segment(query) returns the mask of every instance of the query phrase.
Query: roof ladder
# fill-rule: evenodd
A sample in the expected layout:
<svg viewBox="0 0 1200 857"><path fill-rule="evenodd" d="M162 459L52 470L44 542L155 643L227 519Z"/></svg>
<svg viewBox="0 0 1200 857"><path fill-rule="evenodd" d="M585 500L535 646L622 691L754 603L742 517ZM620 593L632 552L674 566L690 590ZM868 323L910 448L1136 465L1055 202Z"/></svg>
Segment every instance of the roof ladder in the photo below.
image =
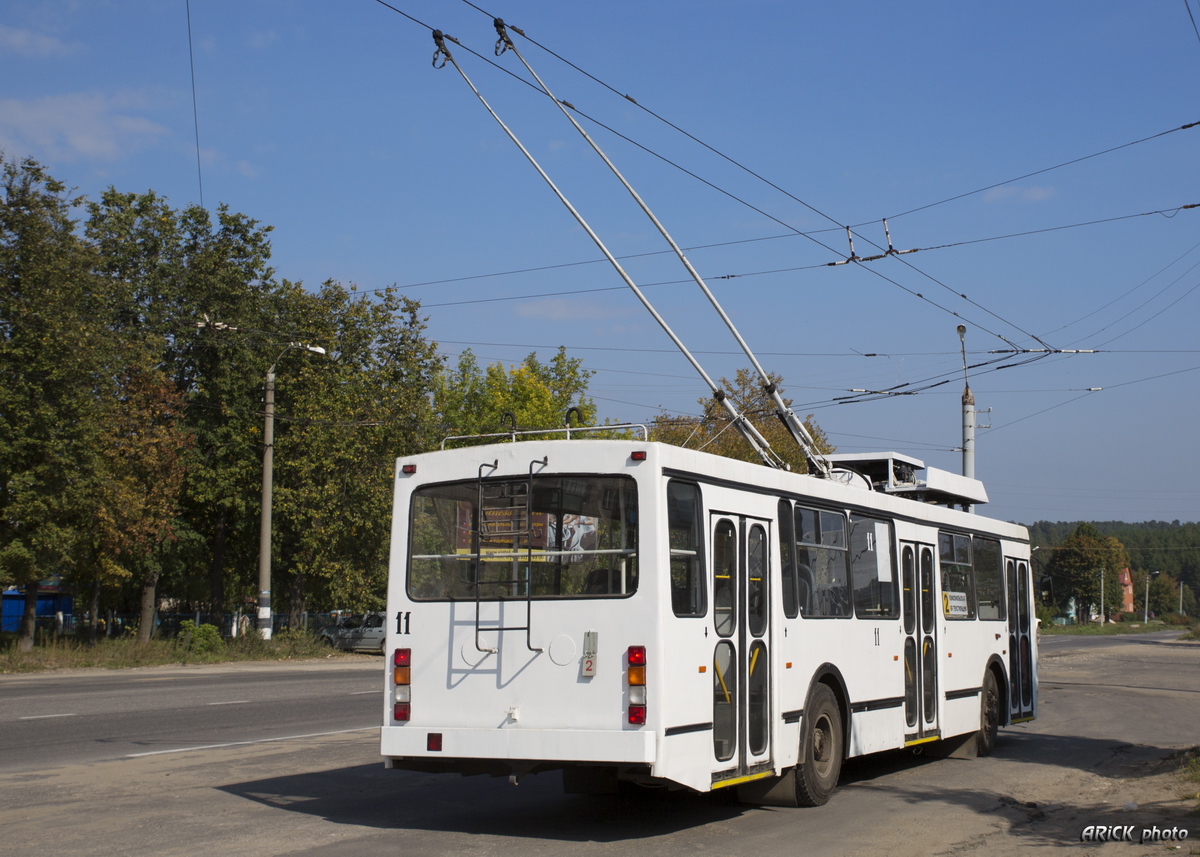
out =
<svg viewBox="0 0 1200 857"><path fill-rule="evenodd" d="M475 602L475 646L480 652L496 654L499 650L499 635L508 631L525 631L525 641L528 651L542 653L544 648L532 646L531 634L533 543L533 479L535 466L545 467L549 462L547 458L531 460L526 480L489 481L484 478L484 469L489 468L493 473L498 467L498 461L481 464L478 471L476 515L473 530L472 564ZM486 588L498 604L502 623L504 605L521 598L525 604L525 624L516 626L500 624L494 627L481 628L481 607ZM485 579L484 564L502 563L509 561L511 570L508 575ZM496 647L487 647L481 644L481 631L497 632Z"/></svg>

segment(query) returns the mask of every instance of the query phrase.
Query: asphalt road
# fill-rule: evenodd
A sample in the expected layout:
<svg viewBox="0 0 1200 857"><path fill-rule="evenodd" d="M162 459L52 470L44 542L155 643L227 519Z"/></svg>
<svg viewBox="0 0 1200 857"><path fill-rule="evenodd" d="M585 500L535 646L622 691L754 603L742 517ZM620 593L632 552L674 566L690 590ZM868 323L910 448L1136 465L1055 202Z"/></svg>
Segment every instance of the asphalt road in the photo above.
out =
<svg viewBox="0 0 1200 857"><path fill-rule="evenodd" d="M1117 638L1043 638L1041 712L1038 721L1002 731L995 756L977 760L936 760L900 752L847 763L839 791L827 806L805 811L732 804L724 794L645 793L619 798L564 796L557 775L530 777L515 788L502 779L393 772L381 768L375 729L347 731L378 722L381 661L227 668L104 675L91 684L92 675L0 678L0 753L26 761L0 770L0 853L68 852L96 848L137 855L193 854L199 848L224 855L487 855L491 857L552 857L649 851L665 855L876 855L981 854L1015 857L1035 846L1088 854L1200 853L1197 798L1185 799L1174 752L1200 744L1200 644L1173 642L1174 633ZM1188 840L1141 846L1088 845L1079 838L1094 825L1189 832ZM35 769L11 729L39 724L45 762ZM138 711L157 705L137 724L121 725L117 683L135 687ZM77 698L105 710L89 722L86 713L61 711ZM24 722L16 718L65 713L76 717ZM336 717L313 712L346 704ZM193 722L183 712L207 709ZM88 735L87 723L108 731Z"/></svg>
<svg viewBox="0 0 1200 857"><path fill-rule="evenodd" d="M61 765L98 762L199 747L377 727L382 718L384 665L380 656L336 656L328 662L108 670L85 670L0 677L0 773L41 770Z"/></svg>

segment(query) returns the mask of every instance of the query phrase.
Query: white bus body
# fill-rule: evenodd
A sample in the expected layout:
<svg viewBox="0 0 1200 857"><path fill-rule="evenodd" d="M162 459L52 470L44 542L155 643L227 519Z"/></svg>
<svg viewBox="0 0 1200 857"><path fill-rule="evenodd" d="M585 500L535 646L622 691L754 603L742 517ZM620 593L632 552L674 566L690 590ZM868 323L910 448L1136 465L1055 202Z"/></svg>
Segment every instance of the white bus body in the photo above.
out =
<svg viewBox="0 0 1200 857"><path fill-rule="evenodd" d="M737 785L744 798L786 804L822 804L834 788L843 758L924 744L932 751L989 752L998 726L1036 716L1037 658L1027 532L1023 527L857 485L791 473L680 448L638 440L533 440L419 454L397 461L389 579L386 700L380 747L388 768L512 776L562 768L568 790L610 791L620 780L707 790Z"/></svg>

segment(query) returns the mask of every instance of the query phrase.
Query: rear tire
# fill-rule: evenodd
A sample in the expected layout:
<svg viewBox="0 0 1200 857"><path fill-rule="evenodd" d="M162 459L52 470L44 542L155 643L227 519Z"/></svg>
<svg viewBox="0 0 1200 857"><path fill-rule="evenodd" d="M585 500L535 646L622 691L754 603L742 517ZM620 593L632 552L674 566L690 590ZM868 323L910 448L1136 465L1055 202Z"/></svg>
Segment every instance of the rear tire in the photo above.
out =
<svg viewBox="0 0 1200 857"><path fill-rule="evenodd" d="M842 761L844 739L841 712L834 694L827 685L818 684L814 689L803 718L802 745L804 760L798 764L795 773L797 803L802 806L820 806L828 801L837 787Z"/></svg>
<svg viewBox="0 0 1200 857"><path fill-rule="evenodd" d="M1000 699L998 685L994 675L990 669L985 672L981 695L980 729L977 734L977 755L981 757L990 755L995 748L1000 720Z"/></svg>

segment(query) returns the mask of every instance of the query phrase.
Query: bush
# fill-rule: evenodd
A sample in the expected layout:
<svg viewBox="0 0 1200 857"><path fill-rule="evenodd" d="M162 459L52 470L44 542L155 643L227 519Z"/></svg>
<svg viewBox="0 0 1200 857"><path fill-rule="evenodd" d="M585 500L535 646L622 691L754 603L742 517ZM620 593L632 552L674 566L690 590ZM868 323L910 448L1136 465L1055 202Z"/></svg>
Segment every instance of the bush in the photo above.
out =
<svg viewBox="0 0 1200 857"><path fill-rule="evenodd" d="M197 627L192 620L185 620L180 623L179 644L182 648L195 654L208 654L221 652L224 648L224 643L217 627L210 624L203 624Z"/></svg>
<svg viewBox="0 0 1200 857"><path fill-rule="evenodd" d="M1192 624L1193 620L1189 617L1183 614L1175 613L1170 613L1160 617L1166 624L1174 626L1187 626Z"/></svg>

